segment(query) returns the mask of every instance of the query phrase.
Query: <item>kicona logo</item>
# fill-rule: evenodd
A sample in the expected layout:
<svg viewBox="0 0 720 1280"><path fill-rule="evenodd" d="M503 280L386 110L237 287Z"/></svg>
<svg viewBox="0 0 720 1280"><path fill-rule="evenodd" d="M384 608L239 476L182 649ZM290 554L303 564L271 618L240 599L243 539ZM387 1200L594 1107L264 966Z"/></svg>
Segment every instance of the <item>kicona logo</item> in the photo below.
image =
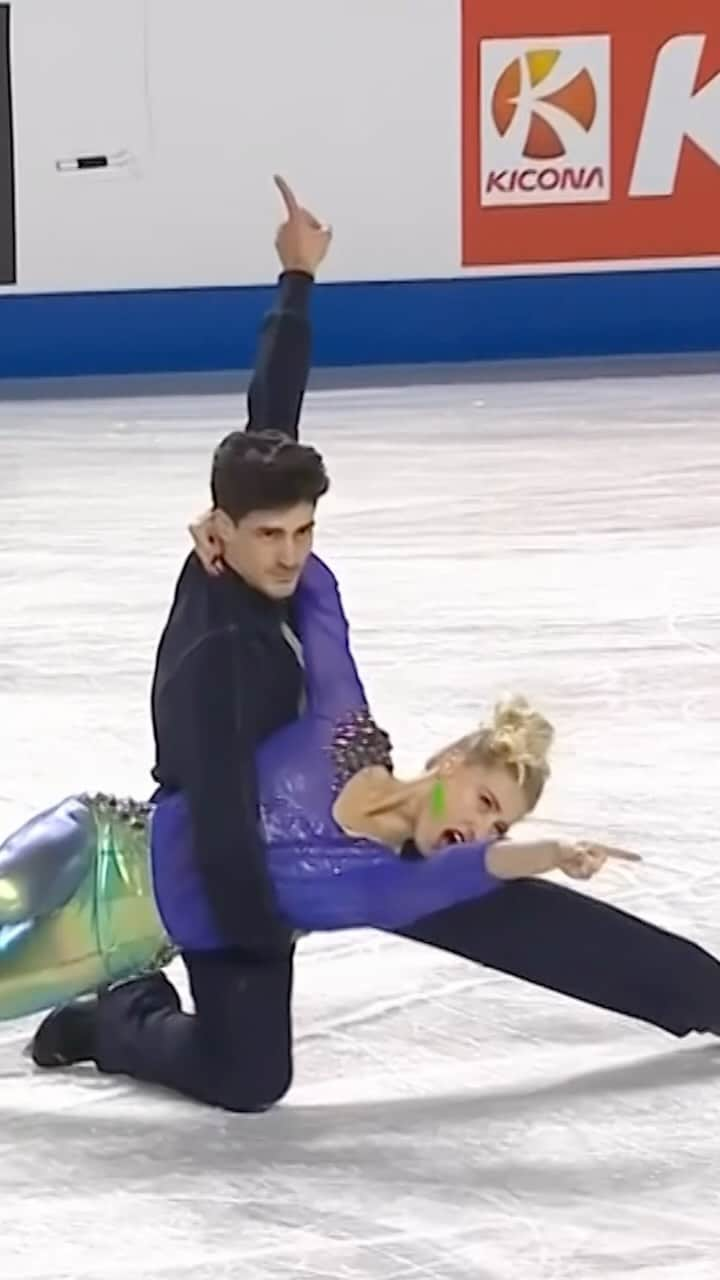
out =
<svg viewBox="0 0 720 1280"><path fill-rule="evenodd" d="M609 36L556 38L535 42L496 39L481 41L481 202L484 206L597 202L610 200L610 47Z"/></svg>

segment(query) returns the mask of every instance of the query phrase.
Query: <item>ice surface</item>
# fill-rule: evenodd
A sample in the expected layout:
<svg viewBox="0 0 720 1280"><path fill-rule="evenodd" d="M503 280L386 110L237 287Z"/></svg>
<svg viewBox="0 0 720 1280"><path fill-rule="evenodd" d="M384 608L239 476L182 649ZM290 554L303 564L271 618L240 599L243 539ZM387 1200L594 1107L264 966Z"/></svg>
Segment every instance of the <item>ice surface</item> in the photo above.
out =
<svg viewBox="0 0 720 1280"><path fill-rule="evenodd" d="M421 948L368 932L303 942L296 969L296 1084L282 1107L263 1117L229 1117L85 1068L60 1076L38 1074L19 1054L33 1023L0 1025L0 1274L36 1280L176 1279L479 1280L716 1280L720 1272L720 1046L684 1042ZM317 393L308 400L304 433L325 451L335 484L322 509L318 545L340 576L360 665L379 719L393 732L400 772L422 763L431 748L474 725L500 692L515 688L537 698L559 728L554 777L538 816L564 832L610 838L646 855L643 868L613 867L592 891L720 951L719 776L720 746L720 377L469 384ZM96 787L146 796L152 764L147 695L154 650L186 543L185 523L205 505L209 454L220 435L243 417L237 397L6 403L0 407L0 579L2 608L0 824L4 831L69 791Z"/></svg>

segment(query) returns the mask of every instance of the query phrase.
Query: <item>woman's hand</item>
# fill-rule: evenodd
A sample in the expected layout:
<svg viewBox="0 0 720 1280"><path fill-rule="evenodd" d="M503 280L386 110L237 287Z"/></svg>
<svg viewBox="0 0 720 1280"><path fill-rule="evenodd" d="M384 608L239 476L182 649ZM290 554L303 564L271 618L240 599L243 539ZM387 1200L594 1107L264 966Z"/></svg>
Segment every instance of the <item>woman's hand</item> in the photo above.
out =
<svg viewBox="0 0 720 1280"><path fill-rule="evenodd" d="M189 525L189 531L194 543L195 551L208 575L216 577L221 575L223 571L223 546L215 528L214 512L211 510L206 512L195 521Z"/></svg>
<svg viewBox="0 0 720 1280"><path fill-rule="evenodd" d="M546 874L555 870L561 870L572 879L587 880L591 878L611 859L634 863L642 861L639 856L624 850L588 841L568 842L549 840L516 844L511 841L502 840L491 846L486 852L486 866L490 874L502 879L513 879Z"/></svg>
<svg viewBox="0 0 720 1280"><path fill-rule="evenodd" d="M571 878L581 880L589 880L598 873L609 859L635 863L642 860L639 856L628 851L589 841L580 841L572 843L557 842L557 849L555 867Z"/></svg>

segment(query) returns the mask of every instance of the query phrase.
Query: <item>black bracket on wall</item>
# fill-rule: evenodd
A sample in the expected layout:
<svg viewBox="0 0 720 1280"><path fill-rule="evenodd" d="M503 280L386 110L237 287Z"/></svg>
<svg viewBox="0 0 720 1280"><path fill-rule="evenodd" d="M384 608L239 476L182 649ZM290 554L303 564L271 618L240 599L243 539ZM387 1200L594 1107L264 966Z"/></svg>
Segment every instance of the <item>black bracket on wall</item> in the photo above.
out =
<svg viewBox="0 0 720 1280"><path fill-rule="evenodd" d="M12 285L16 283L16 225L12 85L10 37L10 3L0 4L0 285Z"/></svg>

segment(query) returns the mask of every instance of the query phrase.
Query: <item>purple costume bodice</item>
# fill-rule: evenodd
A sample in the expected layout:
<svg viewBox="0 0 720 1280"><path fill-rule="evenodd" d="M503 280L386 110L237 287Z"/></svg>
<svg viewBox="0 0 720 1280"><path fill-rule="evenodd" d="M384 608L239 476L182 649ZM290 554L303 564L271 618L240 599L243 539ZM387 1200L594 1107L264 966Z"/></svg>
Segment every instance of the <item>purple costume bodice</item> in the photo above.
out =
<svg viewBox="0 0 720 1280"><path fill-rule="evenodd" d="M261 824L267 849L267 860L280 911L291 926L299 930L332 930L367 926L393 930L464 900L476 898L503 885L485 869L485 845L454 846L425 858L404 858L377 841L345 835L333 819L331 806L346 779L354 741L383 738L370 719L366 697L349 646L348 628L334 575L315 555L308 561L298 592L298 625L304 653L307 705L300 718L271 736L257 751L257 766ZM175 795L160 800L153 816L152 835L155 888L161 914L173 939L187 949L205 949L222 945L192 854L189 814L183 796Z"/></svg>

